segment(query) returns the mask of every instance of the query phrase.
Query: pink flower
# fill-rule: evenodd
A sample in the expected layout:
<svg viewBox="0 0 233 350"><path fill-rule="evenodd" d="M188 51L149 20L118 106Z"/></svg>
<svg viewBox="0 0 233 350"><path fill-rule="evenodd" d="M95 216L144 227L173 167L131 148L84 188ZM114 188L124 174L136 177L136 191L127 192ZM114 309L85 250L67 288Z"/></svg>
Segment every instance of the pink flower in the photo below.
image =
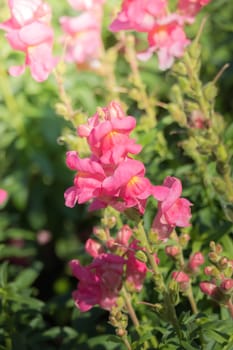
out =
<svg viewBox="0 0 233 350"><path fill-rule="evenodd" d="M126 281L130 288L138 292L142 289L143 285L148 269L145 263L137 259L135 256L136 251L141 249L138 245L136 240L134 240L129 246L129 248L127 252L126 275Z"/></svg>
<svg viewBox="0 0 233 350"><path fill-rule="evenodd" d="M199 266L203 264L204 264L205 260L203 254L200 252L196 252L198 253L194 253L190 258L188 263L188 267L190 271L194 272L198 271Z"/></svg>
<svg viewBox="0 0 233 350"><path fill-rule="evenodd" d="M155 1L147 0L141 1L143 0L123 0L122 7L117 17L110 26L110 30L115 32L122 30L134 30L143 32L147 31L153 27L156 18L164 14L166 10L166 0L159 0Z"/></svg>
<svg viewBox="0 0 233 350"><path fill-rule="evenodd" d="M154 52L158 52L159 67L161 70L165 70L171 67L174 61L174 58L178 58L183 56L185 47L191 42L186 38L186 35L183 29L183 25L184 19L180 16L175 14L171 14L158 20L154 25L148 32L148 37L149 47L147 51L149 56ZM140 54L138 57L140 58Z"/></svg>
<svg viewBox="0 0 233 350"><path fill-rule="evenodd" d="M87 140L92 152L99 158L102 163L112 165L117 164L123 160L129 153L136 154L141 151L141 146L136 144L135 145L135 140L129 138L129 134L136 127L136 119L130 116L126 116L118 103L113 101L106 107L100 110L92 117L88 119L88 123L85 125L81 125L78 129L78 134L83 137L87 137Z"/></svg>
<svg viewBox="0 0 233 350"><path fill-rule="evenodd" d="M77 307L83 312L90 310L94 306L98 304L102 308L108 310L115 306L118 295L122 285L122 279L124 258L111 254L101 254L93 260L91 264L85 267L81 266L78 260L73 260L69 263L73 274L79 281L76 291L73 292L73 298Z"/></svg>
<svg viewBox="0 0 233 350"><path fill-rule="evenodd" d="M13 49L24 52L25 54L25 63L20 66L12 66L9 71L11 75L16 76L21 75L24 71L26 66L29 66L33 78L39 82L46 80L48 76L55 66L58 60L52 56L53 36L53 31L49 24L51 13L50 7L45 3L39 0L9 0L9 6L11 13L11 18L8 20L0 24L0 28L6 31L6 38Z"/></svg>
<svg viewBox="0 0 233 350"><path fill-rule="evenodd" d="M211 0L179 0L178 5L178 9L180 13L186 16L195 17L202 8L203 7L207 5Z"/></svg>
<svg viewBox="0 0 233 350"><path fill-rule="evenodd" d="M68 0L69 4L76 10L89 10L95 7L95 6L99 6L103 4L106 1L104 0Z"/></svg>
<svg viewBox="0 0 233 350"><path fill-rule="evenodd" d="M86 63L92 66L97 64L101 53L102 44L101 33L101 13L99 10L95 10L95 12L83 12L80 16L76 17L61 17L60 22L63 30L65 34L62 41L66 44L66 55L65 57L67 62L74 62L80 65Z"/></svg>
<svg viewBox="0 0 233 350"><path fill-rule="evenodd" d="M128 158L121 162L118 166L112 176L107 177L103 182L103 190L105 194L117 200L111 204L111 205L121 211L127 208L136 207L140 213L144 213L147 198L151 195L153 191L153 187L148 179L144 177L145 173L145 168L143 164L139 161ZM118 203L120 199L122 202Z"/></svg>
<svg viewBox="0 0 233 350"><path fill-rule="evenodd" d="M182 227L186 227L190 225L189 222L191 218L191 214L190 207L193 204L184 198L180 198L182 191L182 185L179 179L172 177L167 177L164 181L162 186L153 186L153 194L155 198L159 201L157 214L153 222L152 227L158 234L161 240L166 240L169 236L173 229L177 226Z"/></svg>
<svg viewBox="0 0 233 350"><path fill-rule="evenodd" d="M8 192L5 190L0 188L0 205L2 205L7 201L8 197Z"/></svg>
<svg viewBox="0 0 233 350"><path fill-rule="evenodd" d="M105 174L103 169L101 165L97 161L87 158L83 159L79 158L75 151L68 151L66 161L68 167L72 170L78 171L75 178L74 182L74 186L67 189L65 193L65 198L66 206L70 207L74 207L77 201L80 204L99 196L101 192L102 183L105 178Z"/></svg>

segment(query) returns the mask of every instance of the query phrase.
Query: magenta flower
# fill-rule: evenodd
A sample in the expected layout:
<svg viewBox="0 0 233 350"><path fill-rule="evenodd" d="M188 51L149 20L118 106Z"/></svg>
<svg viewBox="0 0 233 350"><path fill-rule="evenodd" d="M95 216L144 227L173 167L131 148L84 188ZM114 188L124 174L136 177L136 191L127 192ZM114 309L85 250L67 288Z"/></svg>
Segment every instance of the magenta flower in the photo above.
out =
<svg viewBox="0 0 233 350"><path fill-rule="evenodd" d="M81 10L89 10L94 8L94 7L102 5L105 1L106 0L68 0L69 4L76 10L80 11Z"/></svg>
<svg viewBox="0 0 233 350"><path fill-rule="evenodd" d="M1 188L0 189L0 205L2 205L7 201L8 197L8 192L5 190Z"/></svg>
<svg viewBox="0 0 233 350"><path fill-rule="evenodd" d="M111 204L111 205L121 211L129 208L134 207L138 209L140 213L144 213L146 201L148 197L152 194L153 190L153 186L148 179L144 177L145 173L145 168L143 164L139 161L128 158L121 162L118 166L112 176L107 177L103 182L103 190L105 194L117 200ZM119 209L119 204L121 206Z"/></svg>
<svg viewBox="0 0 233 350"><path fill-rule="evenodd" d="M172 279L173 279L179 284L180 288L182 291L186 291L188 289L189 285L190 278L189 277L185 272L181 271L176 271L172 272Z"/></svg>
<svg viewBox="0 0 233 350"><path fill-rule="evenodd" d="M53 36L53 31L49 24L51 16L51 9L47 4L40 0L9 0L8 2L11 14L11 18L8 20L0 24L0 28L6 31L6 38L13 49L24 52L25 54L25 63L20 66L14 66L10 68L9 73L14 76L21 75L24 71L26 66L29 66L33 78L39 82L46 80L48 76L55 66L58 60L52 56Z"/></svg>
<svg viewBox="0 0 233 350"><path fill-rule="evenodd" d="M134 30L142 32L146 32L152 28L155 22L155 19L165 14L166 10L166 0L159 0L155 1L147 0L141 1L143 0L123 0L122 7L117 17L110 26L110 31L116 32L122 30Z"/></svg>
<svg viewBox="0 0 233 350"><path fill-rule="evenodd" d="M187 39L183 28L183 24L184 20L181 16L174 14L162 18L158 20L152 28L148 32L148 37L149 47L147 51L148 56L153 54L151 52L157 52L158 54L159 67L161 70L165 70L171 67L175 58L183 57L185 47L191 42ZM139 58L143 56L139 54Z"/></svg>
<svg viewBox="0 0 233 350"><path fill-rule="evenodd" d="M196 16L201 9L208 4L211 0L179 0L178 4L178 8L179 12L185 16L191 17L191 18Z"/></svg>
<svg viewBox="0 0 233 350"><path fill-rule="evenodd" d="M136 121L134 117L125 115L119 104L113 101L106 107L97 112L93 117L89 118L86 125L81 125L78 129L78 134L82 137L86 137L91 150L95 156L97 156L103 164L115 165L124 160L128 153L137 154L141 151L141 146L136 144L135 145L135 140L130 138L129 135L136 125Z"/></svg>
<svg viewBox="0 0 233 350"><path fill-rule="evenodd" d="M153 194L155 198L159 201L157 214L153 222L152 227L158 234L161 240L166 240L169 236L173 229L177 226L182 227L186 227L190 225L191 214L190 207L193 204L185 198L180 198L182 191L182 185L180 180L174 177L167 177L164 181L163 186L153 186Z"/></svg>
<svg viewBox="0 0 233 350"><path fill-rule="evenodd" d="M65 200L66 206L70 207L74 207L77 201L80 204L99 196L101 193L102 183L106 176L104 171L101 165L96 161L89 158L82 159L78 157L77 153L75 151L67 152L66 165L72 170L76 170L77 172L74 182L74 186L67 189L65 193Z"/></svg>
<svg viewBox="0 0 233 350"><path fill-rule="evenodd" d="M101 9L97 9L94 11L85 12L80 15L76 17L61 17L60 20L61 25L64 32L64 36L62 40L66 45L66 53L65 58L67 62L73 62L82 65L86 63L94 67L98 64L101 52L102 45L101 32Z"/></svg>
<svg viewBox="0 0 233 350"><path fill-rule="evenodd" d="M98 304L102 309L110 310L116 303L122 284L122 279L124 258L111 254L101 254L93 260L91 264L85 267L81 266L78 260L73 260L69 263L73 274L79 281L76 291L73 292L73 298L77 307L83 312L90 310L94 306Z"/></svg>

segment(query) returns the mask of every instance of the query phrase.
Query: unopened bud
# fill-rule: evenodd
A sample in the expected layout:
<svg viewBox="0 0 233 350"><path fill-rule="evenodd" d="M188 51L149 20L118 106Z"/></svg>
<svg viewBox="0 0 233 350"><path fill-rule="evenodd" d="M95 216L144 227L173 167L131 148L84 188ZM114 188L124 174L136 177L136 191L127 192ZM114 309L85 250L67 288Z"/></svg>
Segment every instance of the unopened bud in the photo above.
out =
<svg viewBox="0 0 233 350"><path fill-rule="evenodd" d="M210 261L214 263L218 263L218 262L220 258L215 252L210 252L208 255Z"/></svg>
<svg viewBox="0 0 233 350"><path fill-rule="evenodd" d="M88 239L85 244L85 249L88 254L94 258L98 256L99 254L104 253L104 250L101 244L92 239Z"/></svg>
<svg viewBox="0 0 233 350"><path fill-rule="evenodd" d="M102 241L106 241L108 238L108 236L105 230L101 228L98 227L94 227L93 231L94 235L100 239Z"/></svg>
<svg viewBox="0 0 233 350"><path fill-rule="evenodd" d="M138 250L135 254L136 259L137 259L142 262L146 263L147 261L147 257L145 253L141 250Z"/></svg>
<svg viewBox="0 0 233 350"><path fill-rule="evenodd" d="M165 251L168 256L174 257L178 255L179 253L180 255L180 248L177 246L166 246Z"/></svg>
<svg viewBox="0 0 233 350"><path fill-rule="evenodd" d="M203 293L212 297L215 298L218 293L218 287L213 283L208 281L204 281L200 283L200 288Z"/></svg>
<svg viewBox="0 0 233 350"><path fill-rule="evenodd" d="M190 278L189 277L185 272L181 271L174 271L172 274L172 278L179 284L180 288L182 291L186 291L187 290L189 286L189 282Z"/></svg>
<svg viewBox="0 0 233 350"><path fill-rule="evenodd" d="M206 266L204 269L205 274L212 277L218 278L220 275L220 271L214 266Z"/></svg>
<svg viewBox="0 0 233 350"><path fill-rule="evenodd" d="M203 92L206 99L211 102L214 100L217 95L218 90L217 89L215 85L211 82L207 84L206 84L203 89Z"/></svg>
<svg viewBox="0 0 233 350"><path fill-rule="evenodd" d="M200 252L198 252L194 254L190 257L188 264L188 268L193 272L196 272L198 270L199 266L203 264L205 260L204 261L204 257L202 253Z"/></svg>
<svg viewBox="0 0 233 350"><path fill-rule="evenodd" d="M222 257L219 262L218 265L221 270L222 270L228 267L228 261L227 257Z"/></svg>
<svg viewBox="0 0 233 350"><path fill-rule="evenodd" d="M231 279L227 278L229 279L224 279L221 284L220 287L223 291L227 292L231 292L233 289L233 279Z"/></svg>
<svg viewBox="0 0 233 350"><path fill-rule="evenodd" d="M195 41L193 41L188 48L188 51L191 57L191 58L196 59L198 59L200 57L201 53L200 45Z"/></svg>
<svg viewBox="0 0 233 350"><path fill-rule="evenodd" d="M187 69L184 63L180 61L178 62L176 62L172 67L172 71L175 73L182 75L187 75Z"/></svg>
<svg viewBox="0 0 233 350"><path fill-rule="evenodd" d="M185 234L181 234L181 236L179 238L179 242L182 247L182 248L186 248L188 243L190 239L190 235L183 233Z"/></svg>

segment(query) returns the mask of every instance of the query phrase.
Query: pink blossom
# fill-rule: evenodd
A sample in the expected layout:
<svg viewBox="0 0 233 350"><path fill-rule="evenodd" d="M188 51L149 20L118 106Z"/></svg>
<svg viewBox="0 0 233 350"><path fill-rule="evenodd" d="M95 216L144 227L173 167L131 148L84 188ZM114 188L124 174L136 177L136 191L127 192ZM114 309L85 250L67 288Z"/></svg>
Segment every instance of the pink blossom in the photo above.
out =
<svg viewBox="0 0 233 350"><path fill-rule="evenodd" d="M189 222L191 218L191 214L190 207L193 204L184 198L180 198L182 191L182 185L180 180L174 177L167 177L164 181L162 186L153 186L153 194L155 198L159 201L157 214L153 222L152 227L158 234L161 240L166 240L169 236L173 229L177 226L182 227L186 227L190 225Z"/></svg>
<svg viewBox="0 0 233 350"><path fill-rule="evenodd" d="M141 1L143 0L123 0L122 7L117 17L110 26L110 30L115 32L122 30L134 30L138 31L145 32L152 28L155 22L156 18L161 16L161 15L165 14L166 10L166 0L159 0L155 1L147 0Z"/></svg>
<svg viewBox="0 0 233 350"><path fill-rule="evenodd" d="M129 134L136 127L136 121L134 117L130 116L126 116L118 103L113 101L106 107L98 111L93 117L89 118L86 125L81 125L78 129L78 134L83 137L87 137L88 143L92 152L99 158L102 163L112 165L117 164L122 161L126 157L128 153L136 154L141 151L141 146L136 144L134 139L129 138Z"/></svg>
<svg viewBox="0 0 233 350"><path fill-rule="evenodd" d="M205 260L203 254L201 252L197 252L193 254L190 258L188 263L188 267L190 271L195 272L197 271L200 265L204 264Z"/></svg>
<svg viewBox="0 0 233 350"><path fill-rule="evenodd" d="M58 60L52 56L53 36L53 31L49 23L51 16L51 9L47 4L39 0L9 0L8 2L11 14L11 18L8 20L0 24L0 28L6 31L6 38L13 49L24 52L25 54L25 63L20 66L12 66L9 71L11 75L16 76L21 75L24 71L26 66L29 66L33 78L39 82L46 80L48 76L55 66Z"/></svg>
<svg viewBox="0 0 233 350"><path fill-rule="evenodd" d="M140 291L142 289L143 285L148 269L145 263L137 259L135 256L136 251L141 249L138 245L137 241L135 239L129 246L129 248L127 252L126 275L126 281L130 288L136 291Z"/></svg>
<svg viewBox="0 0 233 350"><path fill-rule="evenodd" d="M153 187L148 179L144 177L145 173L145 168L143 164L139 161L128 158L121 162L118 166L112 176L107 177L103 182L103 191L109 196L116 199L111 205L121 211L127 208L136 207L140 213L144 213L147 198L151 195L153 191ZM119 199L123 200L123 204L118 202ZM120 203L121 207L118 207Z"/></svg>
<svg viewBox="0 0 233 350"><path fill-rule="evenodd" d="M0 189L0 205L2 205L7 201L8 197L8 192L5 190L1 188Z"/></svg>
<svg viewBox="0 0 233 350"><path fill-rule="evenodd" d="M85 267L81 267L79 260L73 260L69 263L73 274L79 281L76 291L73 292L73 298L77 307L83 312L90 310L94 306L98 304L102 308L108 310L115 306L118 295L122 285L122 279L124 258L111 254L101 254L93 260L91 264Z"/></svg>
<svg viewBox="0 0 233 350"><path fill-rule="evenodd" d="M174 58L178 58L183 56L185 47L191 42L187 39L183 27L184 18L176 14L172 14L158 20L154 25L148 32L148 36L149 48L147 52L150 56L154 52L158 53L159 68L162 70L165 70L171 67L174 61Z"/></svg>
<svg viewBox="0 0 233 350"><path fill-rule="evenodd" d="M83 159L79 158L75 151L68 151L66 161L67 165L70 169L78 171L75 177L74 186L67 189L65 193L65 198L66 206L70 207L74 207L77 201L80 204L99 196L101 192L102 183L105 178L105 174L103 169L101 165L97 161L87 158Z"/></svg>
<svg viewBox="0 0 233 350"><path fill-rule="evenodd" d="M60 22L63 30L65 34L63 40L66 46L66 54L65 58L67 62L74 62L80 65L86 63L92 66L97 63L101 53L102 44L101 33L101 12L97 10L90 12L85 12L77 17L61 17Z"/></svg>
<svg viewBox="0 0 233 350"><path fill-rule="evenodd" d="M94 7L102 5L105 1L106 0L68 0L69 4L76 10L89 10L94 8Z"/></svg>
<svg viewBox="0 0 233 350"><path fill-rule="evenodd" d="M178 9L180 13L186 16L195 17L202 8L203 7L207 5L211 0L179 0L178 5Z"/></svg>

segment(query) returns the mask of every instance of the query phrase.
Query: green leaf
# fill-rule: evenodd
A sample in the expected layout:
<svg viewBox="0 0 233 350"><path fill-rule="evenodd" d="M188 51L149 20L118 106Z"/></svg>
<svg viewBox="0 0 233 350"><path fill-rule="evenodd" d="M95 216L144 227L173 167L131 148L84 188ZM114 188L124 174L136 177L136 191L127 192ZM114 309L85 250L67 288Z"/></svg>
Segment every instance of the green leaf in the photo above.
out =
<svg viewBox="0 0 233 350"><path fill-rule="evenodd" d="M206 330L204 334L204 337L211 338L209 339L213 339L218 343L223 344L228 341L227 340L224 336L219 333L219 332L212 330L208 329L210 330Z"/></svg>
<svg viewBox="0 0 233 350"><path fill-rule="evenodd" d="M18 290L22 290L27 288L32 285L32 284L36 279L38 277L39 273L42 268L42 264L41 263L37 263L36 265L35 263L35 268L29 268L21 272L12 283L13 287Z"/></svg>
<svg viewBox="0 0 233 350"><path fill-rule="evenodd" d="M7 285L8 277L7 268L8 270L8 262L6 261L2 263L0 269L0 284L2 288L3 286L3 288Z"/></svg>

